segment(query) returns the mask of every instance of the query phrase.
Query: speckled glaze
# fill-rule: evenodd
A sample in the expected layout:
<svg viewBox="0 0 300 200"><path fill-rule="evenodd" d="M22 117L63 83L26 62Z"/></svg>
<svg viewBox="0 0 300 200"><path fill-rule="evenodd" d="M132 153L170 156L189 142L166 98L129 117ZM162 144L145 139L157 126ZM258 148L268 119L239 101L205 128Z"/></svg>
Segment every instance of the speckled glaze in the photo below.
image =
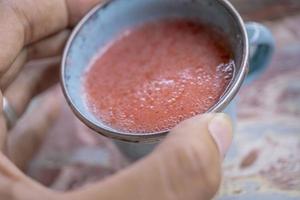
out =
<svg viewBox="0 0 300 200"><path fill-rule="evenodd" d="M229 85L223 96L208 112L218 112L225 111L235 118L235 103L234 98L245 81L248 70L248 62L250 58L250 75L247 81L248 83L260 74L267 65L273 52L273 39L271 33L262 25L255 23L249 23L245 25L239 14L227 0L133 0L129 1L119 0L112 0L97 6L81 21L74 31L68 43L64 53L61 71L61 80L62 86L66 99L76 115L88 126L97 132L108 137L122 141L117 143L124 153L133 159L137 159L150 151L155 144L133 144L123 142L147 143L152 142L157 142L167 135L168 131L155 133L141 134L136 133L132 134L120 132L115 130L101 122L92 114L86 106L82 89L82 75L87 69L88 64L95 54L119 33L126 28L134 26L148 21L166 18L178 17L197 20L215 27L224 33L230 44L234 57L236 68L233 81Z"/></svg>

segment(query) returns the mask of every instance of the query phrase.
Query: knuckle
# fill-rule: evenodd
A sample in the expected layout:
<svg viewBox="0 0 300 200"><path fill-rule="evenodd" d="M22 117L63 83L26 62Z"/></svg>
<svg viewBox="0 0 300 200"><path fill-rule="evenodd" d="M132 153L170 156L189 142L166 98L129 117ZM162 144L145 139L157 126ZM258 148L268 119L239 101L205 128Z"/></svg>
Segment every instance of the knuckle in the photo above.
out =
<svg viewBox="0 0 300 200"><path fill-rule="evenodd" d="M32 12L30 11L31 9L30 8L34 7L34 5L32 1L25 0L21 1L12 0L8 2L8 7L12 15L12 17L16 19L15 27L18 27L19 31L20 29L23 35L23 40L24 42L29 41L31 40L34 29L35 28L32 22L31 16L30 16Z"/></svg>

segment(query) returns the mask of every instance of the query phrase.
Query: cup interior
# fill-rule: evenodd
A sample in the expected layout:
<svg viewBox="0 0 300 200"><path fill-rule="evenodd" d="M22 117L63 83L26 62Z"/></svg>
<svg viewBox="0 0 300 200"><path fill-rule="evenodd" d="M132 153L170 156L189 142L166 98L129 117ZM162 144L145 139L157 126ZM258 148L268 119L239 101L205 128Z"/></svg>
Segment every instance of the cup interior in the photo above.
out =
<svg viewBox="0 0 300 200"><path fill-rule="evenodd" d="M113 0L97 6L81 21L74 31L66 47L62 64L61 77L63 89L68 102L78 117L87 125L96 131L109 137L126 141L137 142L141 140L141 136L146 140L155 140L165 135L166 133L133 134L129 133L123 133L108 126L93 115L86 105L82 83L84 75L88 68L91 61L103 47L115 38L123 30L150 21L168 18L181 18L194 20L214 27L222 32L228 40L236 66L234 79L221 99L210 111L220 111L225 108L224 98L229 95L227 93L234 86L236 77L240 77L244 73L245 63L247 59L247 40L243 22L240 17L227 1L219 0L135 0L128 1L120 0Z"/></svg>

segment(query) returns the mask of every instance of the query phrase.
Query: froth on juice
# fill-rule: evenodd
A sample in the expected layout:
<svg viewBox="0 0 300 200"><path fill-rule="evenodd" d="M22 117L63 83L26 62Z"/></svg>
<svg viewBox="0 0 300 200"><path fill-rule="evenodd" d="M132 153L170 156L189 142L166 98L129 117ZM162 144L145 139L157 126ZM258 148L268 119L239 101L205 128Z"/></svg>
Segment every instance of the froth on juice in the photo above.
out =
<svg viewBox="0 0 300 200"><path fill-rule="evenodd" d="M177 19L172 21L167 19L147 23L122 32L102 50L92 62L83 79L83 88L87 105L91 111L97 118L113 128L120 131L134 133L150 133L168 130L183 120L208 111L220 98L232 79L235 66L225 37L213 28L193 21Z"/></svg>

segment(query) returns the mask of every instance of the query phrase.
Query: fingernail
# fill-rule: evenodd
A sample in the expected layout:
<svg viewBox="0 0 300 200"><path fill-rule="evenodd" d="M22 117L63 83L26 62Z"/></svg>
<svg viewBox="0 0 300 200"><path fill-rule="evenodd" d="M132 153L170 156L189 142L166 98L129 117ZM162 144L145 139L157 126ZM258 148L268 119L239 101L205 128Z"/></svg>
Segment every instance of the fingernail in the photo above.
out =
<svg viewBox="0 0 300 200"><path fill-rule="evenodd" d="M227 115L222 113L217 113L219 114L215 114L215 115L211 121L209 122L208 129L210 133L215 141L217 145L222 157L224 158L227 152L228 151L232 141L232 137L233 133L232 134L233 129L231 120L230 119Z"/></svg>

